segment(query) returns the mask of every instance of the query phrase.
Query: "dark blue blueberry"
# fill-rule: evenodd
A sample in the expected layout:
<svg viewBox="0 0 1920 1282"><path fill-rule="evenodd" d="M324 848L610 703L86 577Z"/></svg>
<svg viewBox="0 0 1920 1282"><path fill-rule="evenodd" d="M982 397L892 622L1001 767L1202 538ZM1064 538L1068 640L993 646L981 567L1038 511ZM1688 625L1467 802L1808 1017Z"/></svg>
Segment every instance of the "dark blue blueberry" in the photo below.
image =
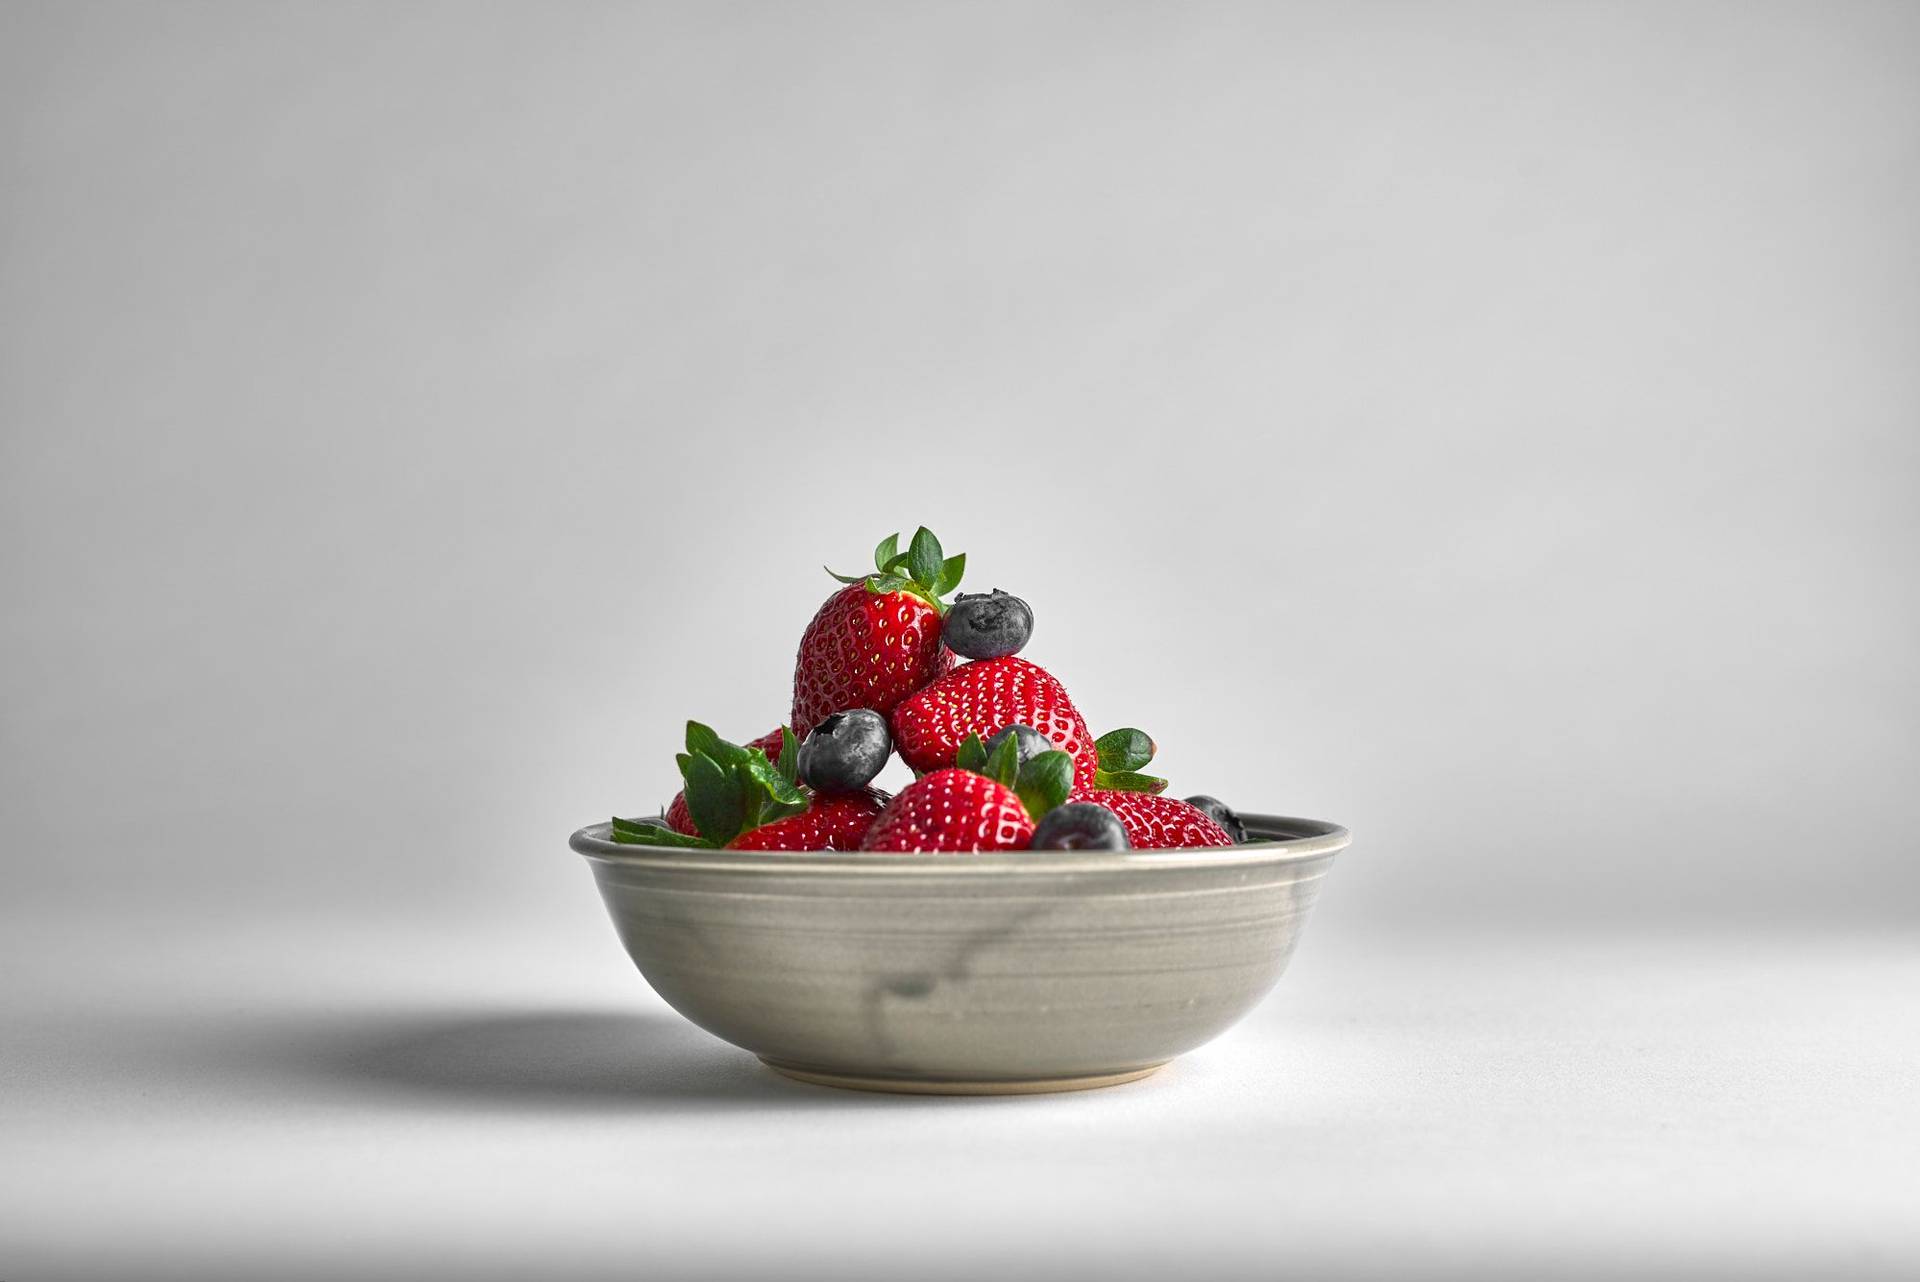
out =
<svg viewBox="0 0 1920 1282"><path fill-rule="evenodd" d="M1005 728L986 740L985 747L990 755L1010 736L1016 738L1018 761L1022 766L1035 757L1045 752L1055 750L1058 746L1033 727L1023 724L1016 724Z"/></svg>
<svg viewBox="0 0 1920 1282"><path fill-rule="evenodd" d="M948 610L943 627L943 641L953 653L972 659L990 659L1017 654L1032 636L1034 621L1032 610L1025 601L995 588L988 594L961 593Z"/></svg>
<svg viewBox="0 0 1920 1282"><path fill-rule="evenodd" d="M884 769L893 748L886 720L873 710L861 708L831 714L809 733L798 750L797 771L799 781L820 793L854 792L868 785Z"/></svg>
<svg viewBox="0 0 1920 1282"><path fill-rule="evenodd" d="M1249 839L1245 825L1234 810L1218 799L1208 795L1196 795L1185 799L1187 803L1201 810L1226 830L1235 843L1244 845Z"/></svg>
<svg viewBox="0 0 1920 1282"><path fill-rule="evenodd" d="M1030 844L1033 850L1125 850L1131 847L1124 825L1110 809L1090 802L1071 802L1062 805L1046 814L1035 828Z"/></svg>

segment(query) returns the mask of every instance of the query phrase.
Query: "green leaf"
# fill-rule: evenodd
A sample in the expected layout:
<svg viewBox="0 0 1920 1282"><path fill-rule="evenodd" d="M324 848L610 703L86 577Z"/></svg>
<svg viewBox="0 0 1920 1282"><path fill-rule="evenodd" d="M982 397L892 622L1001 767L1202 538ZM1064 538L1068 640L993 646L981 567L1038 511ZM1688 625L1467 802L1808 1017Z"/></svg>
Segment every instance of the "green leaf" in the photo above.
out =
<svg viewBox="0 0 1920 1282"><path fill-rule="evenodd" d="M613 821L610 839L616 843L684 848L706 848L709 844L704 839L678 832L661 823L652 823L623 820L616 817Z"/></svg>
<svg viewBox="0 0 1920 1282"><path fill-rule="evenodd" d="M1140 730L1129 727L1111 731L1097 738L1095 746L1100 768L1110 771L1134 771L1150 764L1156 748L1150 737Z"/></svg>
<svg viewBox="0 0 1920 1282"><path fill-rule="evenodd" d="M806 795L792 782L784 777L760 749L751 749L742 768L749 781L775 803L782 805L795 805L804 808L807 803Z"/></svg>
<svg viewBox="0 0 1920 1282"><path fill-rule="evenodd" d="M881 573L896 574L908 565L910 553L901 552L889 559L881 568Z"/></svg>
<svg viewBox="0 0 1920 1282"><path fill-rule="evenodd" d="M689 721L687 725L687 752L692 755L709 757L723 766L739 764L745 760L747 749L740 745L722 739L710 728L698 722Z"/></svg>
<svg viewBox="0 0 1920 1282"><path fill-rule="evenodd" d="M1036 820L1066 801L1071 794L1074 778L1072 757L1064 751L1054 750L1036 755L1019 769L1016 790L1030 815Z"/></svg>
<svg viewBox="0 0 1920 1282"><path fill-rule="evenodd" d="M1010 788L1015 787L1020 773L1017 737L1010 735L988 753L983 770L978 771Z"/></svg>
<svg viewBox="0 0 1920 1282"><path fill-rule="evenodd" d="M908 568L912 578L919 584L930 587L939 579L944 563L944 556L938 539L927 527L921 526L916 530L908 550L909 557Z"/></svg>
<svg viewBox="0 0 1920 1282"><path fill-rule="evenodd" d="M715 750L721 742L716 732L706 725L690 719L686 724L685 741L687 754L717 756Z"/></svg>
<svg viewBox="0 0 1920 1282"><path fill-rule="evenodd" d="M888 567L888 563L897 555L898 547L898 532L889 535L878 544L875 551L874 558L876 567L884 572Z"/></svg>
<svg viewBox="0 0 1920 1282"><path fill-rule="evenodd" d="M775 767L783 778L790 782L797 780L797 757L799 741L790 728L782 725L781 730L781 750Z"/></svg>
<svg viewBox="0 0 1920 1282"><path fill-rule="evenodd" d="M834 579L844 584L851 585L863 582L869 576L865 575L848 576L842 575L823 565L823 569Z"/></svg>
<svg viewBox="0 0 1920 1282"><path fill-rule="evenodd" d="M1096 774L1095 783L1096 787L1114 790L1157 794L1163 792L1169 784L1166 779L1128 771L1114 772L1099 770Z"/></svg>
<svg viewBox="0 0 1920 1282"><path fill-rule="evenodd" d="M909 587L909 581L896 575L877 575L867 577L867 589L875 594L903 591Z"/></svg>
<svg viewBox="0 0 1920 1282"><path fill-rule="evenodd" d="M966 556L964 552L945 559L943 566L933 585L933 591L936 596L943 596L952 591L958 586L964 573Z"/></svg>
<svg viewBox="0 0 1920 1282"><path fill-rule="evenodd" d="M987 758L987 754L983 741L977 732L970 732L957 751L955 764L960 768L984 774Z"/></svg>
<svg viewBox="0 0 1920 1282"><path fill-rule="evenodd" d="M803 812L808 806L807 796L770 761L760 749L749 749L744 763L734 768L744 800L744 813L740 831L747 831L778 819Z"/></svg>
<svg viewBox="0 0 1920 1282"><path fill-rule="evenodd" d="M716 845L724 845L739 833L745 817L745 799L737 777L709 756L694 755L684 769L686 802L694 823L700 834Z"/></svg>

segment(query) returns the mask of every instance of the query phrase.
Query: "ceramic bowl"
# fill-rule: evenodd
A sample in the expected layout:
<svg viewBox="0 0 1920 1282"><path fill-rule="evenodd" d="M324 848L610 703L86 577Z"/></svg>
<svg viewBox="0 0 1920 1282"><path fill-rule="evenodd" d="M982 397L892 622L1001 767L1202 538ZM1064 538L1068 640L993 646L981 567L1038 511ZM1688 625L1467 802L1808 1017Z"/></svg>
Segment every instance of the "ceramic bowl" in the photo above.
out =
<svg viewBox="0 0 1920 1282"><path fill-rule="evenodd" d="M687 1019L792 1077L829 1085L925 1093L1003 1093L1076 1089L1134 1081L1220 1034L1248 1012L1280 978L1333 857L1350 842L1344 827L1314 820L1244 815L1253 842L1231 848L1124 852L1011 852L979 855L690 851L614 844L604 824L577 831L570 846L588 859L622 944L653 989Z"/></svg>

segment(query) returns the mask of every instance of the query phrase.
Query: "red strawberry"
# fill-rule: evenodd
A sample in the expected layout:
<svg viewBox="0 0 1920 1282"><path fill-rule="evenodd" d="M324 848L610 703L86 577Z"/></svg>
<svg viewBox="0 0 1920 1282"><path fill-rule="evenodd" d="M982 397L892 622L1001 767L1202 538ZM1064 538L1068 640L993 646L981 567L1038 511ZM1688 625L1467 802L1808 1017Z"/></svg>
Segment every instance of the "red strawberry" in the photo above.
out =
<svg viewBox="0 0 1920 1282"><path fill-rule="evenodd" d="M893 798L868 830L860 848L869 851L904 852L971 852L1026 848L1035 824L1015 790L987 776L962 769L941 769L914 781Z"/></svg>
<svg viewBox="0 0 1920 1282"><path fill-rule="evenodd" d="M896 749L911 768L922 773L953 765L960 746L971 733L985 740L1011 725L1026 723L1073 757L1076 788L1093 788L1099 764L1093 735L1058 680L1041 667L1016 656L967 663L900 702L891 719Z"/></svg>
<svg viewBox="0 0 1920 1282"><path fill-rule="evenodd" d="M744 745L750 749L757 748L764 752L770 760L777 761L782 753L784 737L783 728L777 728ZM804 738L804 732L796 731L796 738Z"/></svg>
<svg viewBox="0 0 1920 1282"><path fill-rule="evenodd" d="M697 836L698 832L686 803L684 791L675 794L664 814L664 822L675 831L691 836ZM783 741L782 730L776 729L745 745L750 748L757 748L766 753L770 760L777 760L781 752Z"/></svg>
<svg viewBox="0 0 1920 1282"><path fill-rule="evenodd" d="M854 793L812 796L807 811L750 830L729 843L727 849L769 851L849 851L859 849L864 836L890 800L888 794L869 788Z"/></svg>
<svg viewBox="0 0 1920 1282"><path fill-rule="evenodd" d="M677 832L690 836L698 836L697 829L693 822L685 800L684 790L675 794L665 811L664 820L667 826Z"/></svg>
<svg viewBox="0 0 1920 1282"><path fill-rule="evenodd" d="M906 696L952 669L953 656L941 643L943 595L957 586L964 568L965 554L946 558L935 535L921 526L906 553L897 551L898 535L890 536L875 551L876 572L861 576L834 576L848 585L827 600L804 631L796 661L791 722L802 735L832 713L865 706L885 716Z"/></svg>
<svg viewBox="0 0 1920 1282"><path fill-rule="evenodd" d="M1091 802L1107 807L1122 821L1133 847L1140 849L1228 846L1235 844L1224 828L1200 809L1179 799L1143 792L1112 789L1093 789L1074 793L1073 800Z"/></svg>

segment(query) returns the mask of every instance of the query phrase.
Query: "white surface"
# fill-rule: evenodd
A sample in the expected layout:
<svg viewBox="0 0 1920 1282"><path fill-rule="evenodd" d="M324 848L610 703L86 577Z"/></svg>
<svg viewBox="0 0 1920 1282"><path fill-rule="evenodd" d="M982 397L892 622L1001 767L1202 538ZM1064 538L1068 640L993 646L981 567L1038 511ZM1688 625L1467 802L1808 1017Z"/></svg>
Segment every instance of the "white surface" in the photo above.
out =
<svg viewBox="0 0 1920 1282"><path fill-rule="evenodd" d="M77 924L47 923L9 937L42 961L8 967L0 1272L9 1281L110 1276L841 1277L1494 1276L1913 1276L1920 1254L1913 1218L1920 953L1910 936L1542 939L1483 946L1432 937L1364 947L1311 929L1289 976L1249 1023L1142 1084L1083 1095L985 1101L868 1096L791 1084L678 1020L649 993L586 910L577 932L478 930L445 938L324 923L127 936L116 951Z"/></svg>

